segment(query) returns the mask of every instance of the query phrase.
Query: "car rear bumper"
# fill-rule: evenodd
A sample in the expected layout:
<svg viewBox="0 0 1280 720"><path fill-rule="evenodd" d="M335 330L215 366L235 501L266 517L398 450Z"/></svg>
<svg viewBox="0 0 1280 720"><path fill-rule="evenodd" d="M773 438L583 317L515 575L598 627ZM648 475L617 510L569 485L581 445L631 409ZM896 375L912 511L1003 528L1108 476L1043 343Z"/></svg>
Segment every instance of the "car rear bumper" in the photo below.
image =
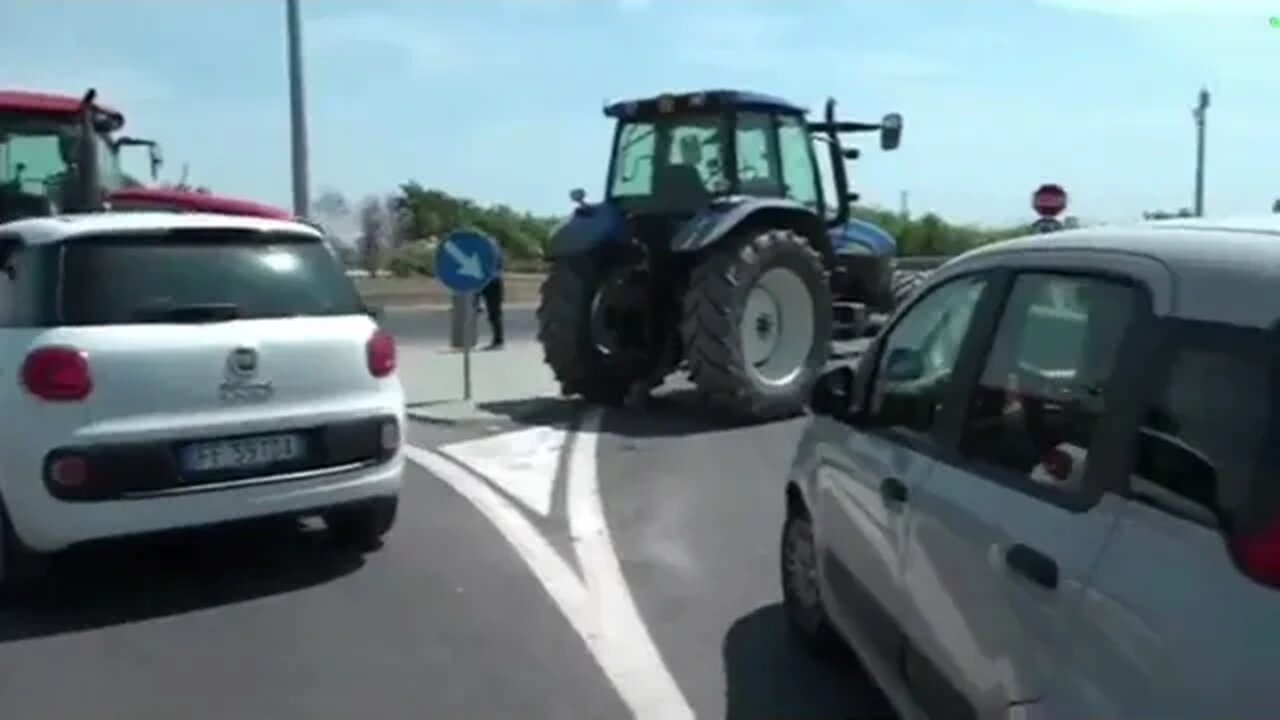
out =
<svg viewBox="0 0 1280 720"><path fill-rule="evenodd" d="M354 468L339 468L294 478L275 478L264 482L242 481L132 499L88 502L69 502L52 498L37 481L28 486L38 492L8 493L5 499L9 515L19 538L32 549L48 552L61 550L78 543L282 515L305 515L333 507L381 497L395 497L401 489L405 458L402 450L387 462Z"/></svg>

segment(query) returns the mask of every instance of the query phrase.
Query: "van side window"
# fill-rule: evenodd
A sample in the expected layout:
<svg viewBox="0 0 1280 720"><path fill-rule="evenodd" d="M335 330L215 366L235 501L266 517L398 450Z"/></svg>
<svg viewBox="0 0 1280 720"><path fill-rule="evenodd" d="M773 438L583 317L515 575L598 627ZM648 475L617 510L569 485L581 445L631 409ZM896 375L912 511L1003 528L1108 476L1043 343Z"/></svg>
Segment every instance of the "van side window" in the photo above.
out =
<svg viewBox="0 0 1280 720"><path fill-rule="evenodd" d="M1239 343L1224 336L1181 346L1176 350L1149 401L1135 443L1134 466L1131 472L1130 489L1134 497L1172 513L1213 525L1220 516L1236 517L1244 508L1261 504L1262 498L1250 497L1254 478L1270 475L1263 467L1274 462L1270 439L1275 437L1274 356L1260 337L1247 343L1244 336L1256 333L1239 329L1232 331Z"/></svg>
<svg viewBox="0 0 1280 720"><path fill-rule="evenodd" d="M932 430L951 380L952 372L975 309L987 284L985 278L972 276L953 280L934 289L912 306L887 334L879 356L868 407L868 420L872 425L904 429L926 435Z"/></svg>
<svg viewBox="0 0 1280 720"><path fill-rule="evenodd" d="M1123 337L1134 316L1138 291L1125 284L1097 277L1028 273L1017 276L1004 307L997 331L966 415L959 448L964 456L1005 469L1032 482L1070 492L1077 489L1084 476L1087 454L1095 425L1106 409L1103 389L1111 377Z"/></svg>

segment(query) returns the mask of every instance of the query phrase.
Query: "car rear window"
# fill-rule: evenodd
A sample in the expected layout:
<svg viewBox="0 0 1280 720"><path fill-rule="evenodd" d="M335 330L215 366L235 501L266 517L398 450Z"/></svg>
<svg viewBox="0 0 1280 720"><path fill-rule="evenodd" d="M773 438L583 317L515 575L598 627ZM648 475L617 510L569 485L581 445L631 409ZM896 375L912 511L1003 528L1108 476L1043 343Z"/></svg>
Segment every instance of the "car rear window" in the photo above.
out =
<svg viewBox="0 0 1280 720"><path fill-rule="evenodd" d="M1147 399L1143 424L1137 437L1132 491L1138 498L1191 519L1249 525L1268 521L1280 505L1280 398L1280 350L1272 333L1208 323L1171 323L1171 344L1163 362L1152 368L1158 373L1153 393Z"/></svg>
<svg viewBox="0 0 1280 720"><path fill-rule="evenodd" d="M324 243L310 235L229 230L201 230L142 235L113 235L75 239L61 245L61 278L58 304L60 325L99 325L241 318L249 319L360 314L365 307L351 282Z"/></svg>

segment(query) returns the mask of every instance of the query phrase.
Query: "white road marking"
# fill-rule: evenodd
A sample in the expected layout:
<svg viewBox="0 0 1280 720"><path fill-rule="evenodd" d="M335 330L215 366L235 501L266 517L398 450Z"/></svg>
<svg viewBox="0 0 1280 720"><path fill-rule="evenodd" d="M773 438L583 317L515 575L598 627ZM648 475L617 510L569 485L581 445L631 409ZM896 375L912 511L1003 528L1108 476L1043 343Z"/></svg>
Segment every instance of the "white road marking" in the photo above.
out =
<svg viewBox="0 0 1280 720"><path fill-rule="evenodd" d="M518 431L454 443L440 448L441 452L462 462L538 515L546 518L551 512L555 482L565 444L573 435L560 428L540 426Z"/></svg>
<svg viewBox="0 0 1280 720"><path fill-rule="evenodd" d="M506 488L511 479L484 478L457 463L476 467L482 463L471 452L492 450L469 441L446 446L437 451L413 447L406 448L407 458L448 484L484 514L515 549L586 644L588 650L636 718L643 720L692 720L695 715L666 666L639 613L623 575L604 516L596 470L596 445L602 412L595 410L587 412L577 433L554 430L564 436L558 445L567 450L568 514L573 548L585 575L582 580L520 511L486 482L492 481ZM543 435L540 442L550 444L551 438Z"/></svg>
<svg viewBox="0 0 1280 720"><path fill-rule="evenodd" d="M602 413L598 409L586 412L574 439L568 461L568 516L573 546L583 571L588 597L605 637L604 646L610 648L614 682L637 716L666 719L693 718L694 714L663 661L658 649L642 619L621 569L604 514L597 474L597 441Z"/></svg>

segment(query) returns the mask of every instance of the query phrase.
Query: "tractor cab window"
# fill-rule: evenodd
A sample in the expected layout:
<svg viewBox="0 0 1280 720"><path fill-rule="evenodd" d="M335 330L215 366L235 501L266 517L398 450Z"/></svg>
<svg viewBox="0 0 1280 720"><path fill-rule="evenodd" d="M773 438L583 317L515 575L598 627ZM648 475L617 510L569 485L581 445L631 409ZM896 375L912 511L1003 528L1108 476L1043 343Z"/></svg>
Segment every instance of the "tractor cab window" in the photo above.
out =
<svg viewBox="0 0 1280 720"><path fill-rule="evenodd" d="M778 140L782 179L786 197L809 207L818 212L822 206L812 141L806 125L801 117L783 116L778 119Z"/></svg>
<svg viewBox="0 0 1280 720"><path fill-rule="evenodd" d="M656 135L654 125L650 123L631 123L624 126L618 136L610 188L610 195L615 198L640 197L650 196L653 191L653 176Z"/></svg>
<svg viewBox="0 0 1280 720"><path fill-rule="evenodd" d="M745 112L738 115L737 126L735 134L737 161L737 173L740 192L745 195L769 197L780 197L783 193L777 139L774 129L772 116L763 113Z"/></svg>
<svg viewBox="0 0 1280 720"><path fill-rule="evenodd" d="M665 117L657 122L633 122L624 124L617 135L609 197L629 209L641 212L693 212L704 206L714 195L728 192L729 185L724 173L723 123L719 115L698 116Z"/></svg>
<svg viewBox="0 0 1280 720"><path fill-rule="evenodd" d="M10 118L0 115L0 187L10 202L25 202L33 205L49 203L56 209L63 206L71 189L69 185L69 172L75 161L78 127L73 123L30 118ZM95 133L94 139L97 152L100 177L104 190L109 192L120 188L122 178L115 151L106 135Z"/></svg>

